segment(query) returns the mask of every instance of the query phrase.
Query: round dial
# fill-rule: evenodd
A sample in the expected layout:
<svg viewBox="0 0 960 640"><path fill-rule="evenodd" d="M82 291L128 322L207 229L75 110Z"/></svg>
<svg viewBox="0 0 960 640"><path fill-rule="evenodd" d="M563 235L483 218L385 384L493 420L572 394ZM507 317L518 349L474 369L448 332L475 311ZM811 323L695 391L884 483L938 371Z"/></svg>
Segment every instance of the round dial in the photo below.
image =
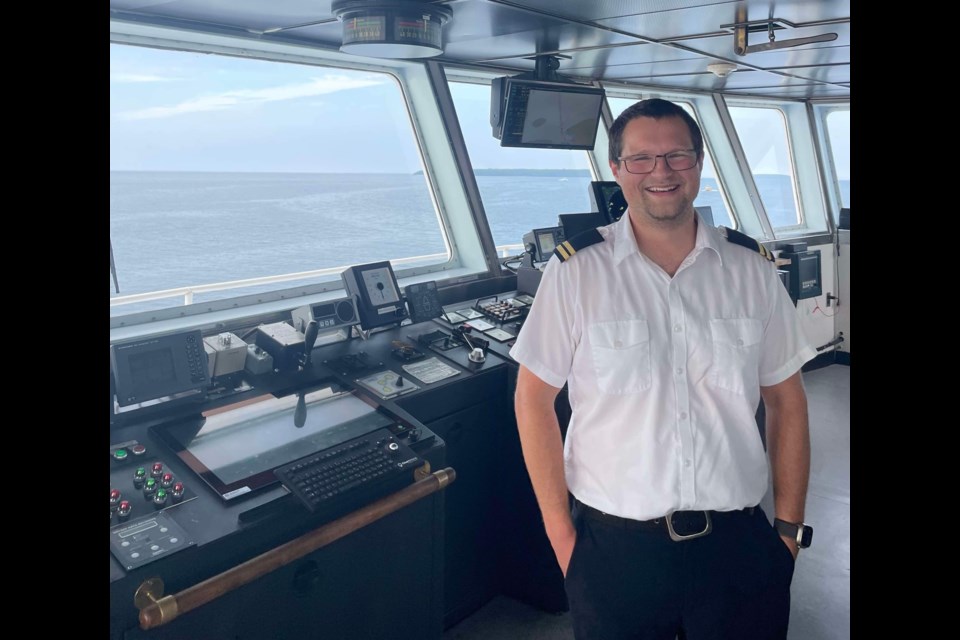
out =
<svg viewBox="0 0 960 640"><path fill-rule="evenodd" d="M385 268L377 268L364 271L360 274L369 299L374 306L398 302L399 300L399 295L393 283L393 279L389 269Z"/></svg>

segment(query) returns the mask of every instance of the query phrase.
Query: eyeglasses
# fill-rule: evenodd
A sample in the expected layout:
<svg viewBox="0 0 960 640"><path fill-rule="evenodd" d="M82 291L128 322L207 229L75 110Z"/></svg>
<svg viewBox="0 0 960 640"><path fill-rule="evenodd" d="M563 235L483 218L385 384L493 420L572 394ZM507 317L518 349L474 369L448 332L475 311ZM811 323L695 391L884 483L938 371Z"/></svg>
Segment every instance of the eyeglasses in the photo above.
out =
<svg viewBox="0 0 960 640"><path fill-rule="evenodd" d="M657 158L663 158L668 168L675 171L689 170L696 165L699 154L693 150L681 150L659 155L641 155L618 159L624 166L628 172L635 174L645 174L653 172L656 166Z"/></svg>

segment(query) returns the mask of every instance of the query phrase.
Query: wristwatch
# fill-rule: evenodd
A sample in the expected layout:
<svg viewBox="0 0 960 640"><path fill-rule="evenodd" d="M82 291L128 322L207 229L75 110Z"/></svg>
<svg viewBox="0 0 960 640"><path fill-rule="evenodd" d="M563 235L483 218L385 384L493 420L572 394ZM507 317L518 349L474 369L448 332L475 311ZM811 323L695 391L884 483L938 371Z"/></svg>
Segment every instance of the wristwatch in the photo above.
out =
<svg viewBox="0 0 960 640"><path fill-rule="evenodd" d="M780 534L796 540L799 548L805 548L809 547L812 541L813 529L812 527L803 523L793 523L782 520L775 517L774 524L776 529Z"/></svg>

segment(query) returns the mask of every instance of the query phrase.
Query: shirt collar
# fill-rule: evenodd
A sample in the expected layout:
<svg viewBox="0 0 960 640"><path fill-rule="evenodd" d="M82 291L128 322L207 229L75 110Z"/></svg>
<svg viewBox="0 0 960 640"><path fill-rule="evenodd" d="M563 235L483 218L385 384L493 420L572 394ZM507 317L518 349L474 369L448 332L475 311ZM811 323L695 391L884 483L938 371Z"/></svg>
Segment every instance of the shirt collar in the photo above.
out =
<svg viewBox="0 0 960 640"><path fill-rule="evenodd" d="M723 264L723 255L721 250L722 244L722 239L716 227L709 225L697 211L698 225L697 235L694 252L704 249L711 249L716 253L722 267Z"/></svg>
<svg viewBox="0 0 960 640"><path fill-rule="evenodd" d="M614 263L618 264L629 255L640 253L629 219L629 209L627 209L619 220L613 225L614 245ZM694 257L704 249L711 249L716 253L722 267L721 238L718 231L704 221L698 212L694 212L698 220L696 241L694 248L690 255Z"/></svg>

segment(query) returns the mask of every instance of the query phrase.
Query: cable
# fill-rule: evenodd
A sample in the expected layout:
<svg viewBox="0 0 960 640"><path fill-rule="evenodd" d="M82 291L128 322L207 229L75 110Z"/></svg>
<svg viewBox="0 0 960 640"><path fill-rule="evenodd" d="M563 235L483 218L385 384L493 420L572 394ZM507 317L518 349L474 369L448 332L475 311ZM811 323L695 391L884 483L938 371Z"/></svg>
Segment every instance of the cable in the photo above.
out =
<svg viewBox="0 0 960 640"><path fill-rule="evenodd" d="M811 315L815 313L819 310L824 317L831 318L835 316L835 313L831 314L826 314L819 305L818 301L815 299L815 308L811 311Z"/></svg>
<svg viewBox="0 0 960 640"><path fill-rule="evenodd" d="M518 266L522 263L522 258L515 258L517 259L506 260L501 263L502 267L515 274L518 274L518 269L510 265L515 262Z"/></svg>

